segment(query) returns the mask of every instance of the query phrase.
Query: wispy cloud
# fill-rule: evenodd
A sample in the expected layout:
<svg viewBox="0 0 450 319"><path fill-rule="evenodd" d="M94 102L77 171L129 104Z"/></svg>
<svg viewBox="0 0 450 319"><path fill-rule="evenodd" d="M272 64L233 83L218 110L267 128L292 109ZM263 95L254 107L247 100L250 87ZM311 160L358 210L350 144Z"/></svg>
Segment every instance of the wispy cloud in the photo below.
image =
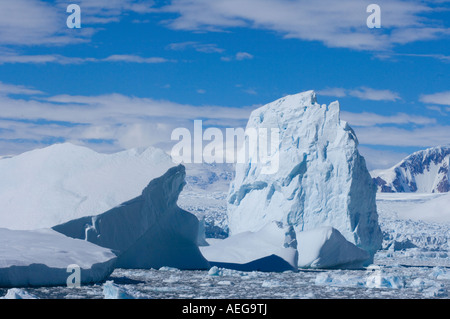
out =
<svg viewBox="0 0 450 319"><path fill-rule="evenodd" d="M110 94L90 96L82 95L57 95L51 96L35 88L14 84L0 83L0 146L4 146L0 155L30 149L30 145L42 145L58 141L72 141L88 145L98 150L105 149L113 151L131 147L155 145L163 148L172 145L170 140L171 132L178 127L191 128L195 119L204 119L205 126L212 125L223 127L245 127L251 111L260 106L234 107L211 105L198 106L148 98L133 97L121 94ZM367 147L372 145L425 147L446 144L450 141L450 127L443 125L437 125L437 119L416 115L400 113L392 115L383 115L372 113L362 113L342 112L341 117L354 128L361 144Z"/></svg>
<svg viewBox="0 0 450 319"><path fill-rule="evenodd" d="M397 57L403 57L420 58L424 58L435 59L446 63L450 63L450 56L442 54L421 54L403 53L385 52L374 55L378 58L384 60L391 59L391 60L396 58Z"/></svg>
<svg viewBox="0 0 450 319"><path fill-rule="evenodd" d="M426 103L442 105L450 106L450 91L444 91L446 92L442 92L431 94L425 94L420 97L420 101L424 103Z"/></svg>
<svg viewBox="0 0 450 319"><path fill-rule="evenodd" d="M66 26L66 20L68 16L66 9L69 4L74 2L70 0L53 0L49 1L39 0L16 0L12 1L0 1L0 45L17 45L21 46L40 45L67 45L90 41L91 36L96 32L95 25L116 22L120 20L125 14L132 12L145 14L156 11L152 8L154 1L150 0L80 0L75 2L80 5L82 12L82 28L77 30L69 30Z"/></svg>
<svg viewBox="0 0 450 319"><path fill-rule="evenodd" d="M358 98L362 100L381 101L397 101L402 99L399 94L390 90L383 90L375 89L367 87L361 87L356 89L332 88L328 88L318 91L318 94L326 96L343 97L349 96Z"/></svg>
<svg viewBox="0 0 450 319"><path fill-rule="evenodd" d="M220 59L223 61L229 62L234 60L236 61L251 60L255 57L253 55L247 52L239 52L232 56L225 56Z"/></svg>
<svg viewBox="0 0 450 319"><path fill-rule="evenodd" d="M340 47L361 50L383 50L391 48L396 45L420 41L432 40L448 36L450 31L444 26L444 22L426 18L426 14L437 9L438 3L429 1L380 0L376 3L382 8L382 28L375 32L367 27L366 22L368 15L366 10L371 1L344 0L340 1L328 0L317 2L302 0L220 0L213 1L206 0L174 0L160 10L178 14L178 17L167 22L169 27L178 30L207 31L215 31L241 27L270 30L278 32L287 38L295 38L308 41L319 41L329 47Z"/></svg>
<svg viewBox="0 0 450 319"><path fill-rule="evenodd" d="M403 125L407 124L426 125L431 125L437 123L436 119L422 116L411 115L402 113L394 114L396 115L387 116L374 113L362 112L364 113L355 113L343 111L341 113L341 118L348 122L351 126L358 127L367 127L381 125Z"/></svg>
<svg viewBox="0 0 450 319"><path fill-rule="evenodd" d="M0 81L0 95L40 95L44 94L44 92L30 88L26 87L22 85L17 85L7 84Z"/></svg>
<svg viewBox="0 0 450 319"><path fill-rule="evenodd" d="M225 51L224 49L220 48L215 44L208 44L191 41L188 41L184 42L172 43L167 46L168 49L173 50L180 51L189 49L193 49L198 52L207 53L221 53Z"/></svg>
<svg viewBox="0 0 450 319"><path fill-rule="evenodd" d="M396 127L363 127L355 129L357 135L360 142L365 145L377 145L403 147L421 147L425 148L440 145L447 145L450 141L450 126L432 125L434 126L426 126L413 129L407 129Z"/></svg>
<svg viewBox="0 0 450 319"><path fill-rule="evenodd" d="M98 96L78 96L66 95L48 96L43 92L26 87L0 83L0 107L1 111L0 118L0 144L5 146L0 154L11 153L11 150L22 151L29 149L31 145L41 145L57 141L73 141L89 145L93 141L97 141L89 146L97 149L107 147L110 151L142 146L171 144L170 138L172 130L178 127L192 127L194 119L203 119L205 124L218 123L225 127L238 124L243 128L253 107L237 108L211 105L207 106L199 106L175 103L170 101L145 98L132 97L119 94L110 94ZM14 94L21 94L20 98ZM24 99L22 95L29 95Z"/></svg>
<svg viewBox="0 0 450 319"><path fill-rule="evenodd" d="M393 151L376 149L364 146L360 146L359 151L365 158L368 170L380 169L380 168L384 169L392 167L398 163L404 158L409 155L409 153L400 151Z"/></svg>
<svg viewBox="0 0 450 319"><path fill-rule="evenodd" d="M161 63L165 63L171 61L173 62L173 60L169 60L164 58L158 57L143 57L135 55L112 55L108 57L107 58L98 60L93 60L96 62L118 62L139 63L148 64Z"/></svg>
<svg viewBox="0 0 450 319"><path fill-rule="evenodd" d="M47 64L51 63L63 65L74 64L92 63L111 62L139 63L144 64L150 64L171 62L175 62L175 60L158 57L144 57L136 55L112 55L102 59L87 57L82 58L80 57L69 57L57 54L43 55L27 55L9 54L0 55L0 64Z"/></svg>

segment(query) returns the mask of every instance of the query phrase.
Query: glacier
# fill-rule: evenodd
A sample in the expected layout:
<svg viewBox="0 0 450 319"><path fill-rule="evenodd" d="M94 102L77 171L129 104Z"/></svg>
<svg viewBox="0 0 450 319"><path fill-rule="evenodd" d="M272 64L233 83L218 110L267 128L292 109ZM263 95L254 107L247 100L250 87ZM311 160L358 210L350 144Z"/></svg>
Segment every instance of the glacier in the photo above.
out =
<svg viewBox="0 0 450 319"><path fill-rule="evenodd" d="M438 146L413 153L391 168L386 170L376 170L371 172L378 189L378 192L387 193L445 193L450 191L450 146Z"/></svg>
<svg viewBox="0 0 450 319"><path fill-rule="evenodd" d="M328 226L337 229L347 241L368 252L372 256L381 246L382 236L378 221L376 205L376 188L366 167L365 161L358 151L358 141L354 132L346 122L340 120L340 106L338 102L334 102L327 106L318 104L314 90L287 96L266 105L252 112L246 129L273 128L280 130L279 146L271 156L279 157L279 170L273 174L264 174L264 169L271 162L261 163L251 157L243 164L236 164L236 175L229 189L227 208L228 224L231 235L249 231L256 232L272 221L276 221L295 227L296 232L312 230L319 227Z"/></svg>
<svg viewBox="0 0 450 319"><path fill-rule="evenodd" d="M146 187L149 181L164 174L167 170L175 165L165 152L156 148L133 149L111 154L98 153L88 148L67 143L53 145L42 149L33 150L10 158L0 159L0 227L19 230L27 230L51 227L81 217L99 214L108 210L130 199L140 195L141 191Z"/></svg>
<svg viewBox="0 0 450 319"><path fill-rule="evenodd" d="M183 165L170 168L162 177L154 178L143 191L141 195L118 206L102 214L80 218L53 227L54 230L73 238L82 239L103 247L109 248L117 252L118 256L116 267L132 269L141 268L158 268L166 266L182 269L209 269L208 261L202 256L197 244L199 223L195 216L183 210L177 206L177 199L185 184L186 171Z"/></svg>
<svg viewBox="0 0 450 319"><path fill-rule="evenodd" d="M103 248L85 241L70 238L50 229L30 230L18 230L0 229L0 239L2 243L0 247L0 287L25 287L66 285L70 274L67 270L70 265L76 265L80 267L80 284L93 284L104 281L114 270L117 257L110 249ZM23 297L18 291L12 290L9 296L18 298Z"/></svg>

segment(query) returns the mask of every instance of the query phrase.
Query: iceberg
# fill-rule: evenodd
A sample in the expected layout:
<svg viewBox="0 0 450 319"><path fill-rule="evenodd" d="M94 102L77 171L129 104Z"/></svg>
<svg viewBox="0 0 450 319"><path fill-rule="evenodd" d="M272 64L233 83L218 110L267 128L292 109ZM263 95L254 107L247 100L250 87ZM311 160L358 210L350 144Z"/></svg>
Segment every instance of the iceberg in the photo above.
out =
<svg viewBox="0 0 450 319"><path fill-rule="evenodd" d="M92 284L102 282L113 272L117 256L110 250L82 240L69 238L51 229L46 229L27 231L0 229L0 265L0 287L17 287L52 286L66 285L71 273L67 271L69 266L76 265L80 267L80 284ZM8 296L16 295L18 291L11 291ZM19 295L16 297L28 297Z"/></svg>
<svg viewBox="0 0 450 319"><path fill-rule="evenodd" d="M357 247L345 239L339 231L331 227L320 227L315 229L296 233L299 259L298 257L298 268L332 269L334 268L345 269L362 269L367 261L370 257L366 251Z"/></svg>
<svg viewBox="0 0 450 319"><path fill-rule="evenodd" d="M182 164L171 168L162 176L152 180L148 186L143 190L141 195L118 206L102 214L80 218L53 227L53 229L69 237L85 240L100 246L114 250L118 255L116 267L129 269L152 268L158 269L164 266L182 269L210 269L207 261L202 255L197 245L199 222L195 216L177 206L177 199L185 184L185 168Z"/></svg>
<svg viewBox="0 0 450 319"><path fill-rule="evenodd" d="M42 149L33 150L10 158L0 159L0 205L2 209L0 213L0 227L19 230L28 230L51 227L81 217L95 215L108 210L132 198L139 196L150 180L161 176L170 168L175 166L170 157L164 151L154 148L133 149L112 154L102 154L85 147L66 143L53 145Z"/></svg>
<svg viewBox="0 0 450 319"><path fill-rule="evenodd" d="M287 96L253 111L247 125L247 129L279 129L279 143L269 158L279 158L278 170L267 175L267 166L272 164L270 160L265 163L250 157L244 164L236 164L235 180L230 185L227 209L230 233L234 235L244 232L256 232L272 221L277 221L289 226L293 226L297 233L325 226L333 227L341 233L346 240L373 255L381 247L382 235L378 222L378 216L376 206L376 188L367 169L365 161L358 151L358 141L354 132L346 122L340 120L340 106L338 102L334 102L327 106L318 104L313 90L298 94Z"/></svg>
<svg viewBox="0 0 450 319"><path fill-rule="evenodd" d="M211 242L210 246L200 247L202 253L209 262L213 269L223 268L244 271L253 271L280 272L290 270L297 270L297 252L296 247L295 234L292 227L284 227L279 223L274 222L267 225L262 229L256 232L245 232L235 235L223 240L218 240Z"/></svg>

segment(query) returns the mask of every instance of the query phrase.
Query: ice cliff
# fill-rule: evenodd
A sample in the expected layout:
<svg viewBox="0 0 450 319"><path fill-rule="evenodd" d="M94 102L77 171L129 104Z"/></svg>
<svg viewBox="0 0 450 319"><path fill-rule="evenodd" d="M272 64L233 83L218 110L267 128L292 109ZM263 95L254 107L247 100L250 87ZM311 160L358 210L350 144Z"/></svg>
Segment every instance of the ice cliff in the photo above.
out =
<svg viewBox="0 0 450 319"><path fill-rule="evenodd" d="M358 143L355 133L346 122L340 120L340 107L338 102L334 102L327 106L318 104L313 91L287 96L253 111L248 122L247 129L279 129L279 143L271 156L279 161L278 169L271 174L265 174L268 170L263 169L272 162L261 163L250 157L245 163L236 165L236 176L230 187L227 211L231 235L249 231L255 232L261 229L270 222L275 221L294 227L297 233L325 226L333 227L341 233L345 239L372 254L381 247L382 237L376 207L376 188L366 167L365 161L357 149Z"/></svg>
<svg viewBox="0 0 450 319"><path fill-rule="evenodd" d="M198 227L198 219L193 215L183 210L177 206L177 199L185 184L185 167L181 165L169 169L166 174L151 181L149 185L143 190L142 195L124 203L102 214L76 219L52 228L70 237L86 240L100 246L112 249L118 253L116 268L159 268L163 266L173 267L181 269L205 269L210 266L197 247Z"/></svg>

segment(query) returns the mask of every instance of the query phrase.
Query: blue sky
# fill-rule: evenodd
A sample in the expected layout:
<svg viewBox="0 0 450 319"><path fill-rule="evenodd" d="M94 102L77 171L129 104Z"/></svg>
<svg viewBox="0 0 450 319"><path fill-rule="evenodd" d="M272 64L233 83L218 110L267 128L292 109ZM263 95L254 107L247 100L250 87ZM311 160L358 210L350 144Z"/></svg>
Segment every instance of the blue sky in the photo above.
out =
<svg viewBox="0 0 450 319"><path fill-rule="evenodd" d="M450 143L450 1L402 1L322 0L318 1L286 0L178 0L167 1L103 0L75 1L7 0L0 2L0 155L12 155L53 143L67 141L85 145L104 152L151 145L168 147L172 130L177 127L191 127L194 119L203 119L206 125L225 127L244 127L252 109L286 95L311 90L317 91L318 102L324 104L339 99L343 117L355 130L360 142L360 149L371 169L389 167L411 152L433 146ZM67 5L73 3L80 5L82 29L67 29ZM381 7L381 29L368 29L366 22L368 15L366 8L372 2Z"/></svg>

